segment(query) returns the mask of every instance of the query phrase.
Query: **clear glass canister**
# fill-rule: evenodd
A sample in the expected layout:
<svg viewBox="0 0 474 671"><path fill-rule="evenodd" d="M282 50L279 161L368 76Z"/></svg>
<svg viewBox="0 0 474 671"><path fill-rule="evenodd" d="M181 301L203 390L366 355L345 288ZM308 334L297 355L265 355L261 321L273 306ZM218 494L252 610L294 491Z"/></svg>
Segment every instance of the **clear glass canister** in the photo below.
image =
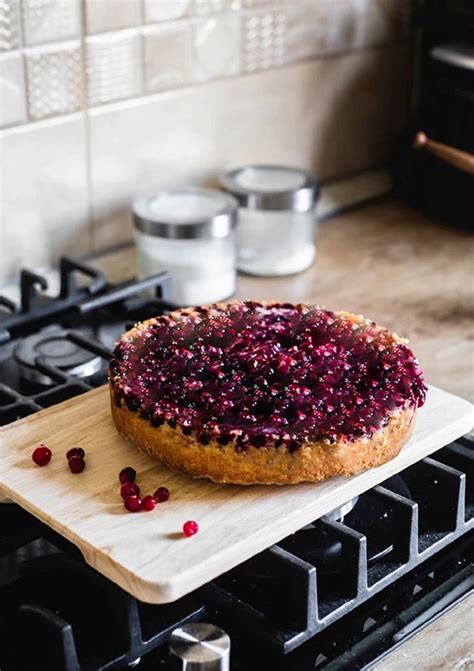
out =
<svg viewBox="0 0 474 671"><path fill-rule="evenodd" d="M239 202L239 224L237 234L238 258L237 263L239 270L253 275L266 276L278 276L294 274L302 271L312 264L316 253L315 235L316 221L316 204L319 193L318 184L314 176L305 171L289 167L265 165L255 165L237 169L227 173L220 178L220 186Z"/></svg>
<svg viewBox="0 0 474 671"><path fill-rule="evenodd" d="M232 197L217 190L200 188L185 187L159 191L151 195L139 197L133 202L133 213L139 275L143 278L167 270L172 278L172 301L183 306L197 305L227 299L234 293L236 280L236 257L235 230L238 205Z"/></svg>

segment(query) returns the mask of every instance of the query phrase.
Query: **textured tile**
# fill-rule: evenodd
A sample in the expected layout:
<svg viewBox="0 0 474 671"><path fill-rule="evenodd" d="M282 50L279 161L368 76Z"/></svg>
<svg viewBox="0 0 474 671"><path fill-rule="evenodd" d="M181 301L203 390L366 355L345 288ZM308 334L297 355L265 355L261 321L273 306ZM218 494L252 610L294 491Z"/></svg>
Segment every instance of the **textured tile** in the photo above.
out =
<svg viewBox="0 0 474 671"><path fill-rule="evenodd" d="M127 30L86 38L86 62L88 103L93 106L116 100L132 97L140 94L142 90L142 74L140 44L140 36L137 30Z"/></svg>
<svg viewBox="0 0 474 671"><path fill-rule="evenodd" d="M4 281L22 266L43 266L55 262L62 253L81 254L90 251L90 231L88 215L88 198L86 170L85 126L82 114L65 120L50 120L40 124L28 125L6 131L1 134L0 169L3 190L2 209L3 227L0 231L0 249L4 253L0 264L0 281Z"/></svg>
<svg viewBox="0 0 474 671"><path fill-rule="evenodd" d="M31 119L35 120L76 111L82 108L83 100L83 81L82 70L81 49L79 41L73 41L45 47L32 48L25 50L29 115Z"/></svg>
<svg viewBox="0 0 474 671"><path fill-rule="evenodd" d="M196 15L206 15L214 13L219 13L229 11L235 11L241 9L242 5L242 0L193 0L193 13Z"/></svg>
<svg viewBox="0 0 474 671"><path fill-rule="evenodd" d="M177 19L184 17L190 14L192 0L143 0L144 4L144 18L147 23L159 22Z"/></svg>
<svg viewBox="0 0 474 671"><path fill-rule="evenodd" d="M244 12L242 19L242 54L243 70L249 72L281 66L284 62L285 56L286 15L283 8L269 8Z"/></svg>
<svg viewBox="0 0 474 671"><path fill-rule="evenodd" d="M357 45L361 13L361 0L339 0L335 2L331 0L300 0L299 2L289 3L287 12L286 63L322 55L350 50Z"/></svg>
<svg viewBox="0 0 474 671"><path fill-rule="evenodd" d="M18 53L0 55L0 127L5 127L22 123L26 120L26 104L25 93L24 70L22 56Z"/></svg>
<svg viewBox="0 0 474 671"><path fill-rule="evenodd" d="M92 201L94 248L102 249L131 238L130 203L136 194L161 185L186 184L215 184L217 175L223 170L256 161L294 165L313 170L323 179L342 175L385 163L394 134L405 124L409 72L411 67L409 47L387 47L381 59L379 50L365 50L338 57L310 61L279 69L221 81L218 86L188 87L133 101L128 101L90 112Z"/></svg>
<svg viewBox="0 0 474 671"><path fill-rule="evenodd" d="M81 30L81 15L80 0L22 0L22 11L24 40L26 45L37 45L49 42L66 40L79 37Z"/></svg>
<svg viewBox="0 0 474 671"><path fill-rule="evenodd" d="M19 46L19 0L0 0L0 52L13 49Z"/></svg>
<svg viewBox="0 0 474 671"><path fill-rule="evenodd" d="M136 26L139 22L140 18L140 4L139 0L116 0L112 4L111 0L85 0L85 7L86 29L87 33L91 34L127 28Z"/></svg>
<svg viewBox="0 0 474 671"><path fill-rule="evenodd" d="M165 22L156 26L151 26L143 29L144 61L144 85L146 93L178 87L191 81L191 36L190 25L188 21Z"/></svg>
<svg viewBox="0 0 474 671"><path fill-rule="evenodd" d="M193 50L195 79L203 80L226 77L237 74L240 69L240 19L238 13L232 14L228 13L204 18L197 18L193 20Z"/></svg>

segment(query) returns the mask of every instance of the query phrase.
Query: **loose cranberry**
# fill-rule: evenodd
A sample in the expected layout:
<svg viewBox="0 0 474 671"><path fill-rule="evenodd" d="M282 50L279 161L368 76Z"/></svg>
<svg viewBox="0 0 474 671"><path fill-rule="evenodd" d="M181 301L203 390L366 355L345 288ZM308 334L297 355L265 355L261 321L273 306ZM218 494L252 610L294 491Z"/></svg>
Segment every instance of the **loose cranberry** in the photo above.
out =
<svg viewBox="0 0 474 671"><path fill-rule="evenodd" d="M33 451L32 456L33 461L39 466L47 465L50 461L52 456L52 452L48 447L42 444Z"/></svg>
<svg viewBox="0 0 474 671"><path fill-rule="evenodd" d="M132 496L139 496L140 492L139 486L134 482L127 481L121 486L120 493L123 499Z"/></svg>
<svg viewBox="0 0 474 671"><path fill-rule="evenodd" d="M183 532L186 537L190 537L194 535L198 532L199 528L199 526L197 522L191 520L187 521L183 524Z"/></svg>
<svg viewBox="0 0 474 671"><path fill-rule="evenodd" d="M131 495L124 499L124 505L127 510L134 513L140 511L142 507L142 501L140 497L135 495Z"/></svg>
<svg viewBox="0 0 474 671"><path fill-rule="evenodd" d="M168 500L170 495L168 488L164 487L160 487L155 491L154 495L154 499L159 503L164 502Z"/></svg>
<svg viewBox="0 0 474 671"><path fill-rule="evenodd" d="M66 454L66 458L69 460L71 457L76 456L81 458L82 460L85 456L85 452L82 448L78 447L72 447Z"/></svg>
<svg viewBox="0 0 474 671"><path fill-rule="evenodd" d="M129 466L124 468L120 471L119 476L120 483L133 482L136 480L136 470Z"/></svg>
<svg viewBox="0 0 474 671"><path fill-rule="evenodd" d="M146 511L152 511L156 508L157 502L155 498L151 495L148 495L143 498L142 503L143 509Z"/></svg>
<svg viewBox="0 0 474 671"><path fill-rule="evenodd" d="M81 473L84 469L86 464L83 458L82 458L78 456L73 456L68 460L68 464L70 469L72 473L76 474Z"/></svg>

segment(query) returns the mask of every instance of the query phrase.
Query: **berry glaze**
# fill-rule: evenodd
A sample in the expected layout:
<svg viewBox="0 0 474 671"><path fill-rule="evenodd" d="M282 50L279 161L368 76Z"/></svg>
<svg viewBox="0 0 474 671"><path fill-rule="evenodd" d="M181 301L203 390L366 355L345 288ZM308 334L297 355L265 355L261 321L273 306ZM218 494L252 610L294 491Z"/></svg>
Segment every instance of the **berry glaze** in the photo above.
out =
<svg viewBox="0 0 474 671"><path fill-rule="evenodd" d="M156 427L166 424L196 438L204 445L214 438L222 445L233 444L237 450L268 445L295 450L306 442L353 441L363 437L369 438L400 410L423 406L426 392L423 376L415 356L402 340L373 322L341 313L334 313L319 307L276 303L262 305L254 301L195 309L191 314L184 311L150 320L125 336L117 345L109 368L116 403L138 413Z"/></svg>

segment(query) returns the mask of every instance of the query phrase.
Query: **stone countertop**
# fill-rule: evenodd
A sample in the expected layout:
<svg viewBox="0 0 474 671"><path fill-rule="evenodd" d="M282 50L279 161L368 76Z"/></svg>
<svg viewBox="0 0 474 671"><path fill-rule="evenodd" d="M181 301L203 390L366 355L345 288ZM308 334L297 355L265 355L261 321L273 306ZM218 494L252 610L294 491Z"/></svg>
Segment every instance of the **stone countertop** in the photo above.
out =
<svg viewBox="0 0 474 671"><path fill-rule="evenodd" d="M317 258L312 267L302 274L281 278L260 278L239 275L236 299L247 299L318 303L335 310L341 309L363 314L408 338L424 369L428 382L473 401L474 395L474 235L437 224L412 208L393 200L383 200L336 216L319 225ZM113 280L121 281L133 274L135 268L133 247L96 260Z"/></svg>

